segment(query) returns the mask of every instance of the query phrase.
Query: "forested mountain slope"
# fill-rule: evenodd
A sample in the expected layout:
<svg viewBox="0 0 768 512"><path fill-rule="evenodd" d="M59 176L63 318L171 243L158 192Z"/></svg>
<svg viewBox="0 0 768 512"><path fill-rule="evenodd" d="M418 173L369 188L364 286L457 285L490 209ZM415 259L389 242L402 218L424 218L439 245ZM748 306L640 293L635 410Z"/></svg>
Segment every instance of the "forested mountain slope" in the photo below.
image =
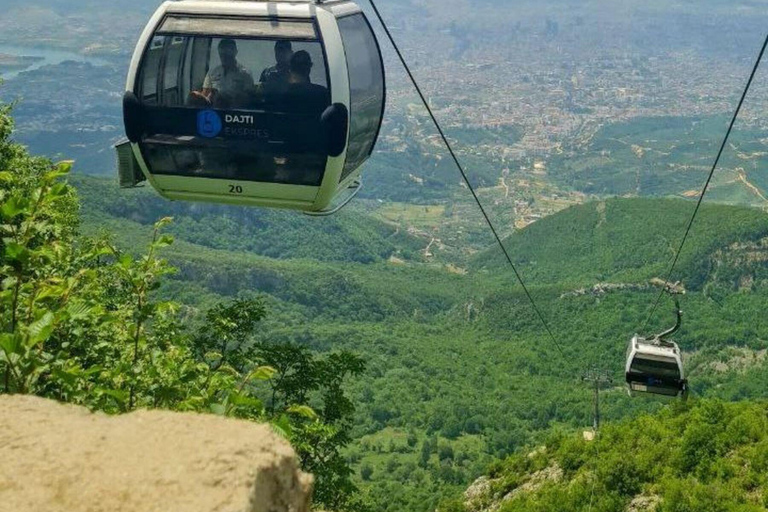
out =
<svg viewBox="0 0 768 512"><path fill-rule="evenodd" d="M77 177L87 231L106 230L129 247L148 232L152 216L175 215L177 242L166 254L180 271L164 284L162 293L196 307L228 297L257 292L266 297L270 313L261 326L258 340L298 343L320 352L342 348L364 355L368 372L350 385L357 408L354 432L356 442L347 454L377 511L433 511L443 497L458 493L492 461L541 440L552 427L574 429L591 424L591 394L578 377L596 362L613 374L615 387L605 391L603 413L608 421L659 409L660 401L628 399L621 384L626 341L641 326L656 291L646 282L666 269L694 204L678 200L617 199L577 206L537 222L506 241L560 343L566 357L548 340L513 276L497 257L498 248L489 248L464 275L425 261L412 249L413 239L373 220L360 206L322 222L288 213L171 203L146 193L120 192L102 181ZM694 394L730 398L764 397L768 384L763 350L768 346L768 322L760 320L768 306L766 274L768 224L761 210L724 206L706 206L679 266L691 291L684 301L685 320L678 339L686 353ZM662 329L672 320L671 305L663 302L649 329ZM206 238L199 233L218 234L228 229L233 236ZM386 261L391 254L404 257L399 263ZM619 286L592 287L606 281Z"/></svg>
<svg viewBox="0 0 768 512"><path fill-rule="evenodd" d="M576 206L541 220L508 238L505 243L513 258L530 281L538 284L583 285L604 281L623 282L637 282L665 274L679 245L694 208L694 202L675 199L659 200L637 199L611 199ZM682 279L690 289L700 289L722 263L722 252L741 248L746 251L751 245L759 252L768 234L768 218L764 210L704 203L678 263L677 279ZM497 248L491 248L475 258L475 265L490 272L501 272L507 264ZM764 260L749 257L742 269L745 274L754 269L766 280Z"/></svg>
<svg viewBox="0 0 768 512"><path fill-rule="evenodd" d="M759 512L768 508L768 405L763 402L724 403L719 401L705 400L689 405L678 403L655 415L643 415L634 419L605 426L596 441L586 441L577 434L553 434L543 446L528 454L521 453L495 465L491 470L489 479L479 480L468 495L466 510L476 512L488 510L537 512L594 510L647 512L718 511ZM465 509L460 503L455 503L453 510Z"/></svg>
<svg viewBox="0 0 768 512"><path fill-rule="evenodd" d="M373 218L362 209L352 210L344 214L326 218L313 218L296 212L197 204L167 201L148 189L132 190L118 190L112 180L79 176L72 178L83 199L83 214L88 225L98 226L108 218L131 221L149 227L160 217L173 216L175 221L171 231L184 240L204 247L256 254L279 259L290 258L294 259L309 258L322 261L353 261L365 263L386 259L393 255L410 258L424 246L421 240Z"/></svg>

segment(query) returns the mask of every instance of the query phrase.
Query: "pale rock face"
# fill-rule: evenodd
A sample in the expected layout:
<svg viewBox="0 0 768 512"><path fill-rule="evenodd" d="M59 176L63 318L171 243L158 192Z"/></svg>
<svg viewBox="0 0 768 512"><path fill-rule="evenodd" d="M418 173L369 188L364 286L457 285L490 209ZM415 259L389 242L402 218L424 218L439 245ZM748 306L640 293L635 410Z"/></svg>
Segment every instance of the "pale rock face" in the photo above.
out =
<svg viewBox="0 0 768 512"><path fill-rule="evenodd" d="M517 488L513 490L504 497L501 501L507 501L512 499L522 493L527 493L534 492L541 488L546 482L558 482L562 481L563 475L563 471L556 463L551 466L532 474L528 480Z"/></svg>
<svg viewBox="0 0 768 512"><path fill-rule="evenodd" d="M267 426L215 416L157 411L140 411L121 416L94 414L82 408L33 397L0 395L0 512L257 512L309 512L313 477L300 471L297 459L291 447Z"/></svg>
<svg viewBox="0 0 768 512"><path fill-rule="evenodd" d="M656 495L637 495L627 507L626 512L654 512L662 500Z"/></svg>
<svg viewBox="0 0 768 512"><path fill-rule="evenodd" d="M470 485L464 493L465 504L468 510L474 512L478 512L482 510L482 504L490 498L492 480L485 476L482 476Z"/></svg>
<svg viewBox="0 0 768 512"><path fill-rule="evenodd" d="M523 483L503 496L493 494L492 486L499 480L494 480L484 476L477 479L464 493L465 505L470 512L497 512L505 502L512 500L522 494L534 492L548 482L560 482L563 478L563 470L555 464L533 474ZM529 455L536 455L536 451Z"/></svg>

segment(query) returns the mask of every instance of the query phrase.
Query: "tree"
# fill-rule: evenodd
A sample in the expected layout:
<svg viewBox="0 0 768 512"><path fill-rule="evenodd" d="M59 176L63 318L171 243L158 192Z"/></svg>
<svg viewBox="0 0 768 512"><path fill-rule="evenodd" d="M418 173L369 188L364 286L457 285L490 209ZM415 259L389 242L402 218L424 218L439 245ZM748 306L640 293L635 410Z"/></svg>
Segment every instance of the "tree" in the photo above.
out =
<svg viewBox="0 0 768 512"><path fill-rule="evenodd" d="M206 412L270 422L291 440L306 470L316 474L316 504L340 511L366 509L350 478L352 471L341 450L349 444L354 405L344 392L346 380L365 371L363 359L347 351L317 356L301 345L253 343L253 336L266 311L262 300L240 298L216 304L206 312L198 330L190 330L179 313L180 304L164 300L158 290L166 276L176 271L161 255L175 241L163 231L172 222L169 217L156 222L146 250L123 251L106 238L78 237L78 201L74 189L64 180L71 166L29 156L25 149L9 140L12 125L8 107L0 106L0 324L0 393L27 393L82 404L99 411L118 413L141 407ZM310 405L319 404L317 413Z"/></svg>
<svg viewBox="0 0 768 512"><path fill-rule="evenodd" d="M206 359L213 356L218 366L228 364L241 369L253 364L254 358L253 349L248 344L255 331L257 324L266 317L266 308L262 299L238 299L227 302L223 302L216 305L207 312L204 324L193 338L193 344L197 357L201 359Z"/></svg>
<svg viewBox="0 0 768 512"><path fill-rule="evenodd" d="M430 456L431 458L432 449L429 440L424 440L421 449L419 462L419 466L423 468L427 468L429 464Z"/></svg>
<svg viewBox="0 0 768 512"><path fill-rule="evenodd" d="M276 369L276 377L268 382L271 388L269 403L270 414L275 415L289 404L287 412L301 408L308 408L313 398L319 399L321 406L316 417L299 418L290 435L305 469L316 475L315 499L317 503L334 510L344 510L351 506L351 500L357 490L351 479L352 472L341 450L350 443L354 406L344 392L343 385L349 377L360 375L365 367L363 360L358 356L346 351L320 356L312 355L307 348L294 344L273 344L264 342L256 344L254 353L263 363Z"/></svg>
<svg viewBox="0 0 768 512"><path fill-rule="evenodd" d="M371 465L367 463L364 463L361 468L360 471L361 477L363 481L370 481L371 478L374 472L374 471Z"/></svg>
<svg viewBox="0 0 768 512"><path fill-rule="evenodd" d="M440 461L448 460L452 461L454 457L454 453L453 449L451 445L447 443L439 445L438 456Z"/></svg>

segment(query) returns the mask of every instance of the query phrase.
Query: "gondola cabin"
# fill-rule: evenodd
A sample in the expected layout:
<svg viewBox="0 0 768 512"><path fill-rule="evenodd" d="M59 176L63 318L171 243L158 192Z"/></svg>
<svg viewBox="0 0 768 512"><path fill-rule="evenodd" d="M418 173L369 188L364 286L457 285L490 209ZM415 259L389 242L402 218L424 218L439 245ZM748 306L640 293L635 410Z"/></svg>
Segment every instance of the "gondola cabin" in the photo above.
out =
<svg viewBox="0 0 768 512"><path fill-rule="evenodd" d="M368 20L355 2L333 0L257 1L185 0L162 3L141 36L131 63L123 105L127 142L118 145L120 183L131 187L146 179L165 198L173 199L295 209L310 212L323 212L359 186L360 167L371 155L380 130L385 102L384 70L380 49Z"/></svg>
<svg viewBox="0 0 768 512"><path fill-rule="evenodd" d="M675 342L661 341L649 341L635 335L629 345L627 353L626 376L630 394L643 393L672 396L684 396L687 392L687 383L685 379L681 354L678 346Z"/></svg>

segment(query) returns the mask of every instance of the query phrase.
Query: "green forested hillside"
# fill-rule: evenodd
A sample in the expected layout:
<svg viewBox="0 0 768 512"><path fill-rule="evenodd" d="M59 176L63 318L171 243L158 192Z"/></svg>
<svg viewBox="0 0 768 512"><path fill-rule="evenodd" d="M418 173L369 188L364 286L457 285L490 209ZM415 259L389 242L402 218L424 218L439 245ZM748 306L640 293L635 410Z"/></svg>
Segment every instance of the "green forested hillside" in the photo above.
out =
<svg viewBox="0 0 768 512"><path fill-rule="evenodd" d="M584 441L579 434L554 433L543 446L528 454L522 453L495 465L490 472L491 479L466 508L473 511L488 510L491 504L500 504L500 512L535 512L597 510L623 510L667 512L700 511L756 512L768 509L768 406L764 403L726 403L705 399L692 405L678 404L656 415L646 415L606 426L596 441ZM463 508L458 502L453 508L459 510Z"/></svg>
<svg viewBox="0 0 768 512"><path fill-rule="evenodd" d="M577 206L546 218L511 236L505 242L514 260L531 282L576 286L604 281L637 282L665 274L679 245L695 204L686 200L610 199ZM719 265L714 255L717 251L735 244L757 243L768 235L768 217L763 210L705 203L697 217L695 226L678 263L677 279L682 279L690 289L700 289L708 280L712 271ZM493 272L502 271L507 263L495 247L476 257L475 265ZM741 267L745 274L753 271L764 272L765 266L756 261L757 265Z"/></svg>
<svg viewBox="0 0 768 512"><path fill-rule="evenodd" d="M534 223L505 241L559 342L554 347L496 248L489 248L471 260L427 259L423 234L379 220L376 202L359 202L331 219L311 219L294 213L168 202L149 191L120 191L112 181L84 176L66 177L65 167L32 157L9 139L12 125L4 109L0 117L0 197L2 201L0 359L3 392L35 392L118 413L139 406L205 410L272 421L292 434L309 469L319 474L318 501L343 511L430 512L461 492L493 462L541 443L554 431L571 432L591 423L591 392L580 379L585 370L597 364L612 375L615 383L603 392L603 416L608 423L661 410L665 401L628 398L621 383L626 342L642 326L656 292L647 281L665 272L693 207L691 201L660 199L612 199L575 206ZM768 221L763 210L705 204L674 277L683 279L690 292L684 299L685 320L677 338L685 355L694 401L703 397L733 400L765 398L768 387ZM671 305L663 301L649 328L654 331L671 323ZM266 390L274 385L285 395L277 404ZM477 230L452 216L458 230Z"/></svg>
<svg viewBox="0 0 768 512"><path fill-rule="evenodd" d="M175 204L141 193L124 195L105 182L82 178L75 180L84 199L85 229L96 232L103 228L128 247L147 227L153 215L175 214L177 242L166 254L180 271L164 284L161 293L197 307L244 293L263 293L270 313L256 335L256 340L297 343L319 352L343 348L364 356L367 373L349 384L356 407L353 435L356 440L346 453L374 510L431 511L446 497L458 494L494 460L543 440L551 428L574 429L591 423L591 394L579 379L583 371L596 362L611 372L617 385L604 393L603 414L608 421L660 409L661 401L628 398L621 386L625 344L644 320L655 291L646 282L666 269L693 204L682 200L617 199L578 206L539 221L506 241L563 347L565 358L550 344L515 280L491 249L479 256L466 275L451 272L441 265L423 263L418 254L399 263L387 262L387 255L405 255L413 241L376 222L361 208L321 223L288 213ZM678 339L687 355L693 393L734 399L766 396L766 363L760 354L768 345L768 322L761 320L768 305L766 223L763 211L718 205L705 207L679 267L691 291L684 301L686 319ZM663 302L651 328L664 328L671 320L671 305ZM235 238L204 240L200 233L219 233L228 222ZM256 240L260 236L284 248L284 253L273 255ZM591 290L594 284L605 281L625 286L610 290ZM242 218L252 219L253 232L243 226ZM337 235L350 245L334 245ZM370 258L351 256L365 250Z"/></svg>
<svg viewBox="0 0 768 512"><path fill-rule="evenodd" d="M0 393L33 393L115 414L149 406L227 415L270 423L289 438L316 479L316 507L335 512L465 512L464 490L479 477L491 473L490 492L468 508L479 512L511 495L498 512L525 510L638 512L750 512L767 509L768 289L768 130L764 121L765 94L756 79L675 273L686 287L683 325L675 337L683 352L692 395L686 406L666 399L629 398L623 385L626 344L634 333L656 334L673 322L672 305L665 297L645 331L643 325L658 291L648 280L665 277L731 113L765 24L766 0L549 0L388 0L382 11L477 192L504 241L558 342L555 347L503 258L389 45L382 41L389 90L384 123L358 199L333 217L316 219L293 212L165 201L150 189L118 190L112 146L123 134L119 100L135 39L160 0L1 0L0 38L11 61L51 50L69 50L87 61L50 64L5 80L0 96ZM581 376L595 367L614 379L601 390L602 434L595 443L581 441L581 431L592 424L592 390ZM77 160L73 168L30 156L14 137L41 154ZM19 100L15 132L6 102ZM361 2L379 36L384 36L367 2Z"/></svg>
<svg viewBox="0 0 768 512"><path fill-rule="evenodd" d="M295 258L309 258L322 261L352 261L366 263L388 258L393 255L408 259L423 246L422 242L379 221L374 220L362 209L329 218L313 218L295 212L184 203L164 200L148 189L120 191L111 180L79 176L73 179L83 198L83 215L88 226L99 227L109 219L126 220L149 227L161 216L173 216L175 220L171 232L187 241L204 247L256 254L278 259Z"/></svg>

